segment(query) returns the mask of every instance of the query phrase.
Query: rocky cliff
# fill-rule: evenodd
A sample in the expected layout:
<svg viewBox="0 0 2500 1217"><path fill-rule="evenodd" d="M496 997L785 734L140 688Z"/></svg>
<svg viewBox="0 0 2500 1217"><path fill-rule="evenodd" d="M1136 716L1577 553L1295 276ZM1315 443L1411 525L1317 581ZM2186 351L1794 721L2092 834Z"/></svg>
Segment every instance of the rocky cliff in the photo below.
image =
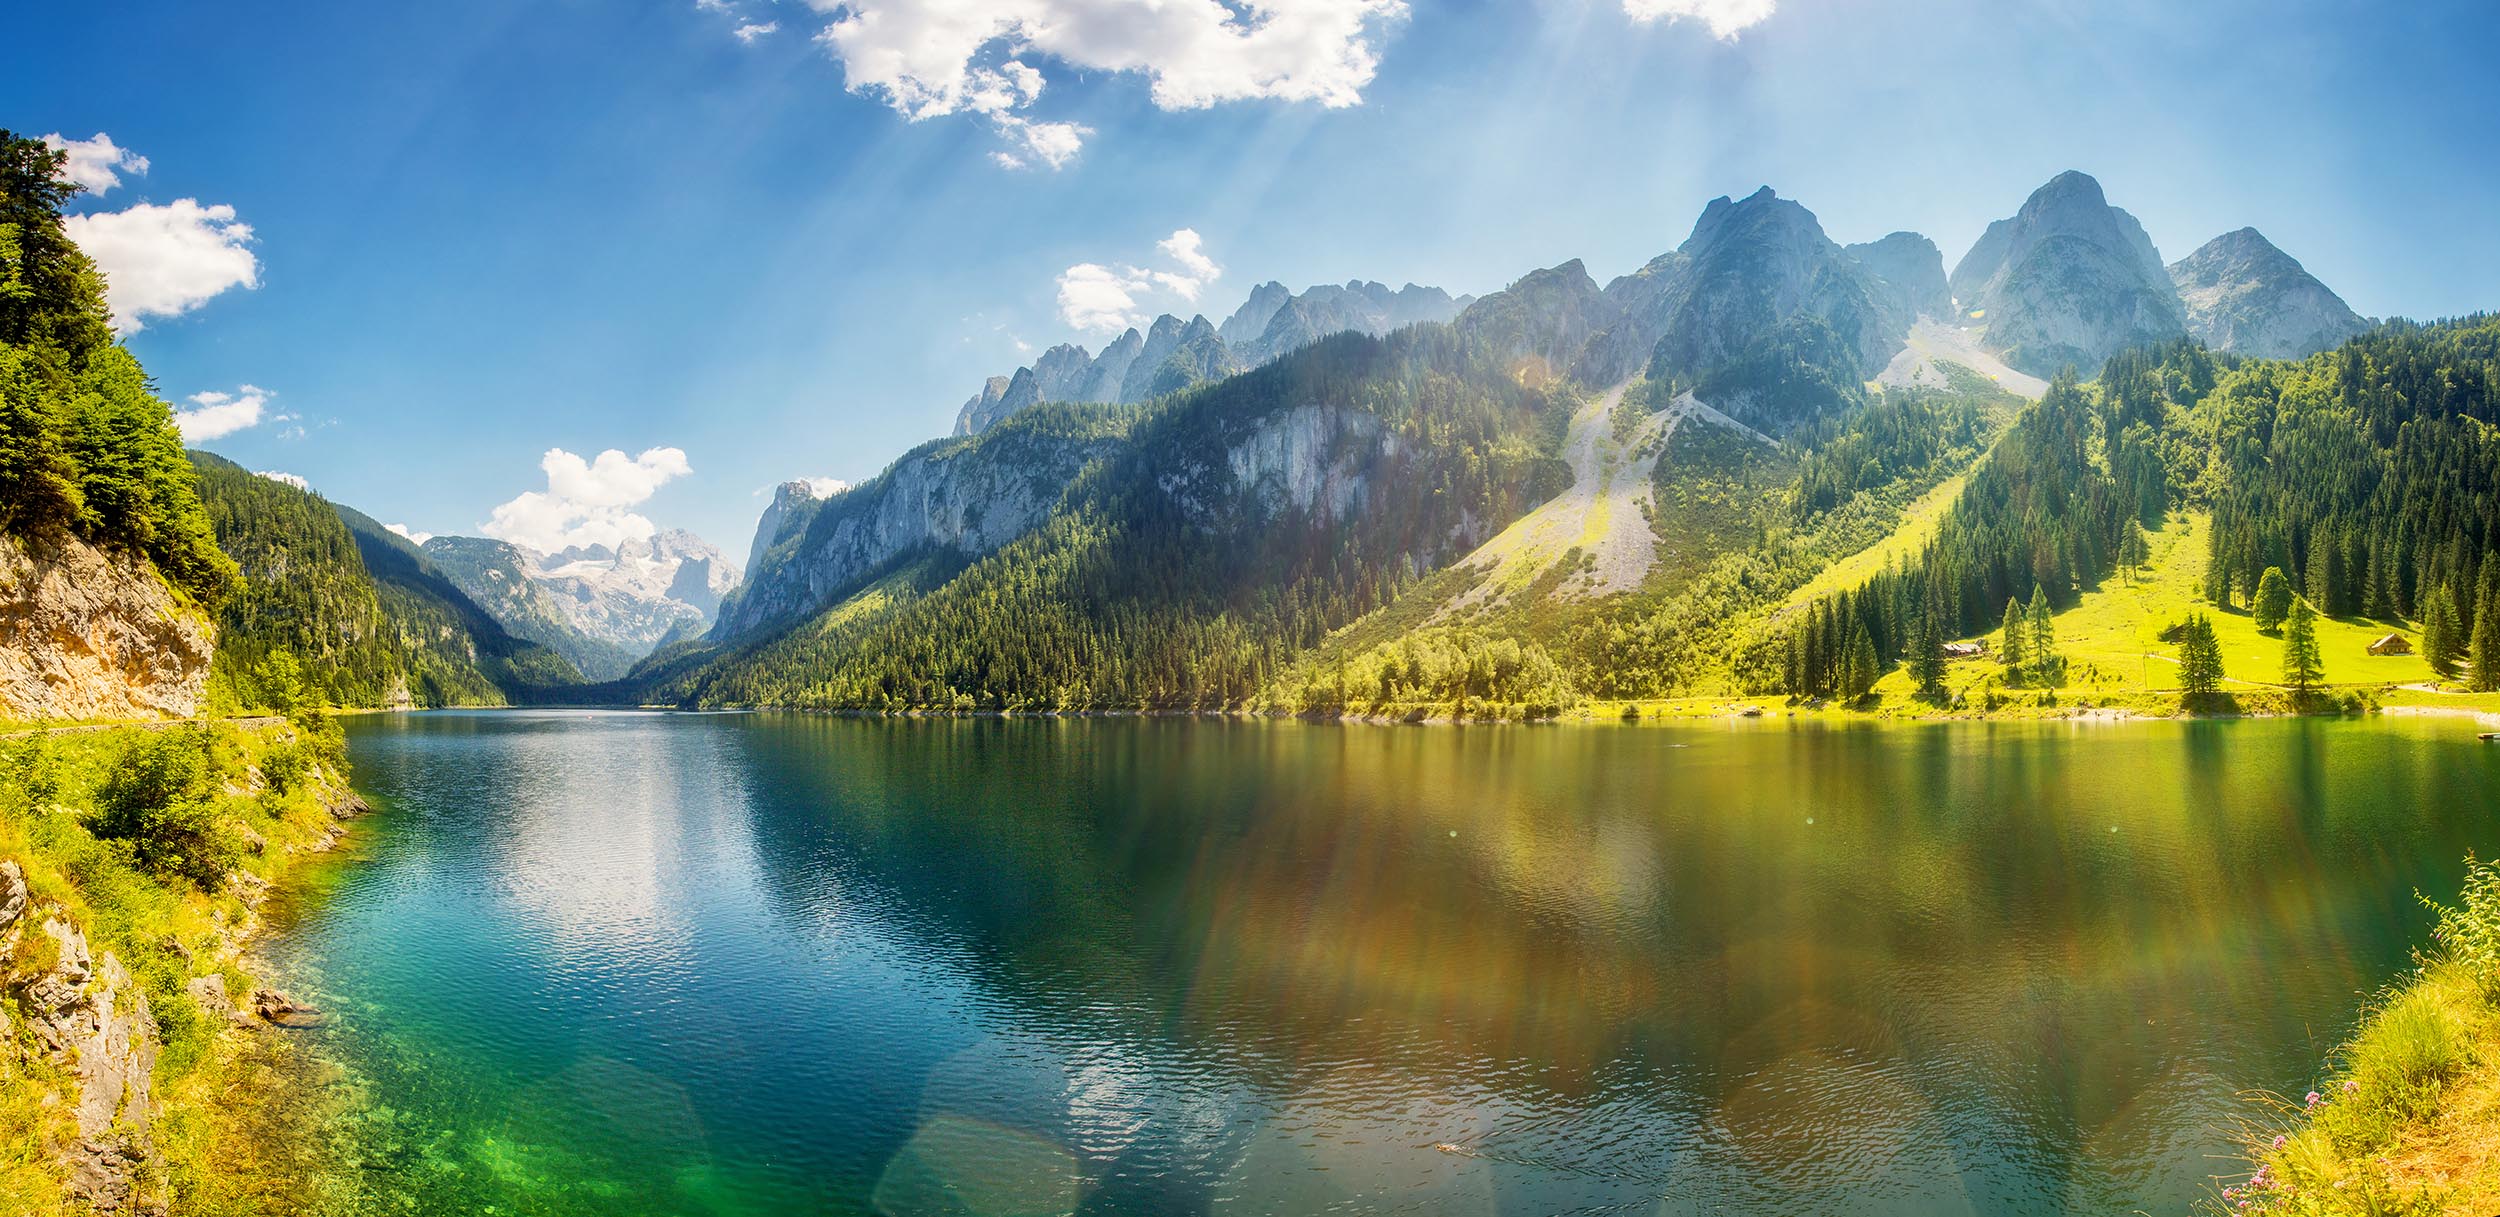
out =
<svg viewBox="0 0 2500 1217"><path fill-rule="evenodd" d="M2035 191L2015 216L1992 224L1954 270L1949 285L1965 317L1983 324L1985 342L2017 369L2046 378L2071 365L2083 376L2095 375L2109 356L2126 347L2176 338L2186 333L2186 315L2177 289L2142 226L2129 213L2108 204L2099 183L2088 175L2068 170Z"/></svg>
<svg viewBox="0 0 2500 1217"><path fill-rule="evenodd" d="M2215 239L2167 269L2185 304L2188 332L2214 349L2267 358L2299 358L2340 345L2368 325L2341 298L2253 228L2243 228Z"/></svg>
<svg viewBox="0 0 2500 1217"><path fill-rule="evenodd" d="M68 1070L75 1140L68 1150L67 1189L98 1213L163 1213L169 1207L153 1140L157 1103L151 1089L161 1038L149 1001L114 953L93 954L85 934L53 908L37 910L19 863L0 861L0 953L44 964L7 984L26 1033L41 1052ZM0 1006L0 1032L13 1031L7 1009Z"/></svg>
<svg viewBox="0 0 2500 1217"><path fill-rule="evenodd" d="M215 632L202 612L182 602L146 562L105 552L75 539L34 540L0 537L0 717L23 719L120 719L191 716L198 711L212 656Z"/></svg>
<svg viewBox="0 0 2500 1217"><path fill-rule="evenodd" d="M741 586L727 598L708 637L724 641L822 609L908 555L937 552L967 559L988 553L1039 524L1086 464L1118 444L1119 433L1098 419L1069 412L1030 411L979 436L935 441L903 456L876 478L822 500L785 501L775 540Z"/></svg>

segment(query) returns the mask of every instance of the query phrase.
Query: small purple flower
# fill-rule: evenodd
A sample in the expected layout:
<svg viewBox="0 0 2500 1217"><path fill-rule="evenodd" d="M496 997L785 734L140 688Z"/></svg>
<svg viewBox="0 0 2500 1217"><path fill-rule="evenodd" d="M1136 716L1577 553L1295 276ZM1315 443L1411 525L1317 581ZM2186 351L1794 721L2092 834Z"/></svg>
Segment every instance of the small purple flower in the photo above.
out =
<svg viewBox="0 0 2500 1217"><path fill-rule="evenodd" d="M2287 1136L2279 1133L2272 1141L2271 1145L2273 1149L2280 1150L2284 1148L2287 1142Z"/></svg>
<svg viewBox="0 0 2500 1217"><path fill-rule="evenodd" d="M2317 1091L2312 1091L2307 1094L2305 1102L2307 1107L2313 1108L2323 1102L2322 1097Z"/></svg>
<svg viewBox="0 0 2500 1217"><path fill-rule="evenodd" d="M2348 1095L2356 1093L2359 1088L2357 1080L2347 1080L2342 1084L2343 1092Z"/></svg>

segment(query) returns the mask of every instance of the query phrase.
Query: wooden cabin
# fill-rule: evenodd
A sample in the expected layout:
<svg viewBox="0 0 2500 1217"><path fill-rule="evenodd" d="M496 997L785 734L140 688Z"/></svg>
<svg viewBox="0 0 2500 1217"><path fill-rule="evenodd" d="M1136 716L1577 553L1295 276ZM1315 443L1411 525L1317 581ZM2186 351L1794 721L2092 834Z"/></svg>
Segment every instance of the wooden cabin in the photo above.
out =
<svg viewBox="0 0 2500 1217"><path fill-rule="evenodd" d="M1948 660L1961 660L1981 658L1987 654L1987 644L1985 640L1968 642L1951 642L1944 644L1942 649L1944 657Z"/></svg>
<svg viewBox="0 0 2500 1217"><path fill-rule="evenodd" d="M2368 654L2382 656L2393 655L2397 656L2414 654L2414 649L2410 641L2400 634L2389 633L2370 643L2367 648Z"/></svg>

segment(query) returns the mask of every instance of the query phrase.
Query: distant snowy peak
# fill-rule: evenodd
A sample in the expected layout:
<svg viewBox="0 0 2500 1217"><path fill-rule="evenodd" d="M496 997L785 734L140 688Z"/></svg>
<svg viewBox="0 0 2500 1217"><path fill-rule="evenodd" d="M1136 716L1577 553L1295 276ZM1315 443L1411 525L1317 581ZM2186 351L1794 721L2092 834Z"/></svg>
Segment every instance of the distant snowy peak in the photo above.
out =
<svg viewBox="0 0 2500 1217"><path fill-rule="evenodd" d="M649 538L616 546L587 545L545 553L505 542L465 537L433 537L421 548L459 586L515 635L542 642L564 654L593 679L614 679L667 637L695 635L710 627L722 599L736 584L741 571L718 550L690 532L665 528Z"/></svg>

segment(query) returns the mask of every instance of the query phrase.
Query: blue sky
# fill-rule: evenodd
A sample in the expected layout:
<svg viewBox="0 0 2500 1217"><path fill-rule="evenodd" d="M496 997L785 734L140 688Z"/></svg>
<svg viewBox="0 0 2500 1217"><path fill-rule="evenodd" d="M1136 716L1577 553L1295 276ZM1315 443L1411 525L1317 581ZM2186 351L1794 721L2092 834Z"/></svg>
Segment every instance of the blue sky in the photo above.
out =
<svg viewBox="0 0 2500 1217"><path fill-rule="evenodd" d="M159 307L128 340L172 401L261 417L203 445L424 532L475 532L507 504L513 534L591 536L628 518L690 528L741 557L765 486L801 475L859 480L948 425L976 385L1055 341L1101 342L1062 319L1061 276L1081 264L1205 280L1156 246L1185 228L1217 269L1194 306L1220 318L1257 282L1412 281L1481 294L1529 270L1579 256L1602 281L1680 243L1706 200L1768 184L1804 202L1844 242L1915 228L1953 258L2057 170L2090 171L2174 259L2219 232L2253 223L2368 314L2435 316L2500 306L2500 9L2493 5L1985 0L1269 0L1280 36L1243 43L1215 0L1183 0L1145 21L1140 0L852 0L449 0L425 6L216 6L137 2L27 6L0 56L0 125L83 140L101 133L148 163L81 208L114 215L141 258L168 226L251 253L249 287L212 260L162 271ZM1014 44L945 28L948 15L1027 24ZM1139 307L1190 311L1183 295L1153 287Z"/></svg>

